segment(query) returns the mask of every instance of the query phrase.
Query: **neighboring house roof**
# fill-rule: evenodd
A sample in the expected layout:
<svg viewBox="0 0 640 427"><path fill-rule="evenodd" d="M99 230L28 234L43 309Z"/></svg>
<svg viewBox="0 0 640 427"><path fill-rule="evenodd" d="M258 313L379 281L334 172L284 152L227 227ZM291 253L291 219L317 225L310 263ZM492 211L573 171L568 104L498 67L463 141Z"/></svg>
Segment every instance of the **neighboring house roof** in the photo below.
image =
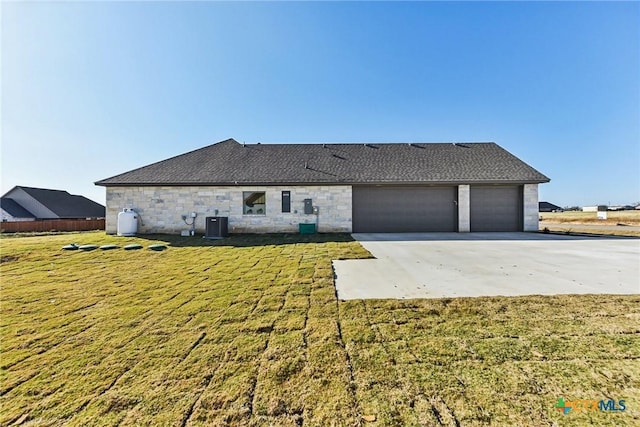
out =
<svg viewBox="0 0 640 427"><path fill-rule="evenodd" d="M546 183L550 179L494 143L448 143L326 144L240 144L232 138L212 145L96 182L96 185L108 186L129 185L175 185L292 184L329 183L333 184L436 183Z"/></svg>
<svg viewBox="0 0 640 427"><path fill-rule="evenodd" d="M55 214L59 218L96 218L105 217L105 207L102 205L83 196L76 195L72 195L66 191L37 188L21 186L17 186L6 194L9 194L16 189L22 190L38 202ZM21 206L29 205L23 200Z"/></svg>
<svg viewBox="0 0 640 427"><path fill-rule="evenodd" d="M15 218L36 218L36 216L23 207L13 199L6 197L2 197L0 200L0 207L11 216Z"/></svg>
<svg viewBox="0 0 640 427"><path fill-rule="evenodd" d="M561 207L551 203L543 201L544 202L539 202L539 211L548 211L559 210L563 209Z"/></svg>

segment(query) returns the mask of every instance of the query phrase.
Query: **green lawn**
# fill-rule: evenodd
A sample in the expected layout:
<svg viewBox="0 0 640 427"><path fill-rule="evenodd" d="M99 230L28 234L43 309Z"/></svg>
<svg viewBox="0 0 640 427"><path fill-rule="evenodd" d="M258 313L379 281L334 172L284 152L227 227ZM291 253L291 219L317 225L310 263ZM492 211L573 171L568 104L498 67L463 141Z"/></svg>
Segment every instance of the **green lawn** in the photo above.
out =
<svg viewBox="0 0 640 427"><path fill-rule="evenodd" d="M640 424L640 296L579 296L340 302L336 299L330 260L370 257L362 247L345 235L287 236L238 236L220 241L176 237L118 238L100 232L1 239L0 395L0 425L275 425L279 426L430 425L634 425ZM565 416L553 407L558 399L625 399L627 410L619 413L573 411ZM68 252L59 250L66 243L157 243L167 241L168 250Z"/></svg>

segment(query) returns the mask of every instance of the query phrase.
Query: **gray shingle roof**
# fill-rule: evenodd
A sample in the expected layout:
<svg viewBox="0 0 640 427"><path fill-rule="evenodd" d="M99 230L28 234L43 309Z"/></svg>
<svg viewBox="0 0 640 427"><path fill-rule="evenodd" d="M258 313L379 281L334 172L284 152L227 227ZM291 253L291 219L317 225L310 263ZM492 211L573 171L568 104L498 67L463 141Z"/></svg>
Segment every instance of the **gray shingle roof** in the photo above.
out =
<svg viewBox="0 0 640 427"><path fill-rule="evenodd" d="M109 186L150 185L302 184L429 183L531 183L549 182L548 178L494 143L468 143L460 144L446 143L404 144L398 143L376 144L252 144L242 145L232 138L212 145L96 182L96 185Z"/></svg>
<svg viewBox="0 0 640 427"><path fill-rule="evenodd" d="M1 197L0 200L0 207L6 212L10 215L15 218L36 218L36 216L30 212L13 199L5 197Z"/></svg>
<svg viewBox="0 0 640 427"><path fill-rule="evenodd" d="M543 202L539 202L539 211L541 212L546 211L550 212L554 210L562 209L561 207L551 203L550 202L542 201Z"/></svg>
<svg viewBox="0 0 640 427"><path fill-rule="evenodd" d="M96 218L105 217L105 207L102 205L83 196L72 195L66 191L36 188L20 186L20 188L49 209L61 218Z"/></svg>

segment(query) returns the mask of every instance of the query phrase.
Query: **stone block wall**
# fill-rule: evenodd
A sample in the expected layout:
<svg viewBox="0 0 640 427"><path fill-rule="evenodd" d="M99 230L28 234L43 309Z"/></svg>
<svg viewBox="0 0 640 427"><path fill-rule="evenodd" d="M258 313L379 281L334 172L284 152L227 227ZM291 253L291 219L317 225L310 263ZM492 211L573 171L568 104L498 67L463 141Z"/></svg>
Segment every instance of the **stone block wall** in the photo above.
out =
<svg viewBox="0 0 640 427"><path fill-rule="evenodd" d="M457 202L458 206L458 232L470 232L470 185L458 185L458 198Z"/></svg>
<svg viewBox="0 0 640 427"><path fill-rule="evenodd" d="M191 212L197 213L195 225L196 233L205 233L205 216L229 216L229 233L240 233L298 232L298 223L317 223L319 232L352 232L352 195L351 186L346 185L324 186L226 186L216 187L196 186L106 187L106 233L116 234L117 228L117 215L125 208L133 208L139 215L141 220L138 226L138 233L160 233L177 234L191 227L182 220L181 215L190 216ZM266 214L243 214L243 192L264 191L266 196ZM291 191L291 213L282 213L282 191ZM319 211L318 215L304 214L304 202L305 198L311 198Z"/></svg>
<svg viewBox="0 0 640 427"><path fill-rule="evenodd" d="M538 184L525 184L523 191L523 206L524 222L523 227L524 231L539 231L539 215Z"/></svg>

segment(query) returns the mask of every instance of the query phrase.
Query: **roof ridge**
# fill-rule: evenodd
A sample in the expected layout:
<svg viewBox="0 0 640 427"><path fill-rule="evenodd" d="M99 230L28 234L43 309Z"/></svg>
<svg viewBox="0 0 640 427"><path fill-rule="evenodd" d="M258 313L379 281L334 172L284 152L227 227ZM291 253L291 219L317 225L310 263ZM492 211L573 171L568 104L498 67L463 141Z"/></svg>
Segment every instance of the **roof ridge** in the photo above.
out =
<svg viewBox="0 0 640 427"><path fill-rule="evenodd" d="M115 185L266 185L276 183L300 184L321 183L344 183L361 184L374 182L421 183L464 182L468 183L491 182L547 182L548 178L494 142L449 142L427 143L405 142L367 143L268 143L242 144L233 139L229 139L163 160L96 182L96 185L110 186ZM331 156L338 151L341 156Z"/></svg>
<svg viewBox="0 0 640 427"><path fill-rule="evenodd" d="M273 142L239 143L240 145L255 146L259 145L262 146L309 146L332 145L356 145L354 146L363 145L403 145L412 144L435 145L467 144L498 144L493 141L441 141L437 142L411 141L383 142L372 142L362 141L360 142L304 142L300 143L292 142Z"/></svg>
<svg viewBox="0 0 640 427"><path fill-rule="evenodd" d="M42 191L57 192L61 192L71 194L66 190L50 189L46 188L34 187L17 185L13 188L20 188L24 190L35 190Z"/></svg>

